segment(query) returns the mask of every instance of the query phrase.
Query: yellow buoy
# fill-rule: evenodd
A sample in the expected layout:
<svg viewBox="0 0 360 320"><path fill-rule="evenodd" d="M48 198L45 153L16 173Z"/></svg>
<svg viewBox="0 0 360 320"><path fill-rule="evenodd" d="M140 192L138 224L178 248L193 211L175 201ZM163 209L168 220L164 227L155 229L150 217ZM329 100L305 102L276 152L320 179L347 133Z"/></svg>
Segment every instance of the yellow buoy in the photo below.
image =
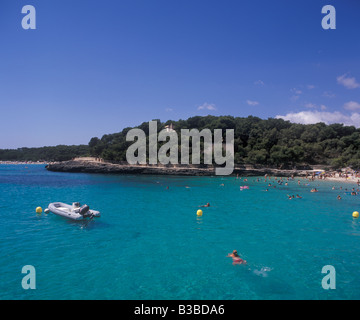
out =
<svg viewBox="0 0 360 320"><path fill-rule="evenodd" d="M198 211L197 209L197 216L202 216L203 212L203 211L199 209Z"/></svg>
<svg viewBox="0 0 360 320"><path fill-rule="evenodd" d="M354 218L359 218L359 213L360 212L354 211L352 215Z"/></svg>
<svg viewBox="0 0 360 320"><path fill-rule="evenodd" d="M36 209L36 213L42 213L42 208L41 207L37 207Z"/></svg>

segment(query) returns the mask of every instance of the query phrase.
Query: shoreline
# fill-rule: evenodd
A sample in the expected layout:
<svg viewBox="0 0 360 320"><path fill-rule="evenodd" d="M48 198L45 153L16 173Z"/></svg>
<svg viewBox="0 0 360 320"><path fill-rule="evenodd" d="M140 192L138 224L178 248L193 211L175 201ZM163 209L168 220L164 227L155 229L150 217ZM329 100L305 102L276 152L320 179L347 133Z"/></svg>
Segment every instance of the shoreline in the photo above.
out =
<svg viewBox="0 0 360 320"><path fill-rule="evenodd" d="M57 162L49 163L45 168L50 171L61 172L94 173L113 174L134 174L169 175L204 176L215 176L215 166L174 165L163 166L155 165L140 165L116 164L100 161L92 161L70 160L72 161ZM259 176L267 174L273 176L283 176L287 177L296 176L306 176L306 170L283 169L269 168L256 168L249 166L236 166L230 176Z"/></svg>
<svg viewBox="0 0 360 320"><path fill-rule="evenodd" d="M57 162L33 161L0 161L0 165L44 165L48 171L59 172L86 173L113 174L135 174L158 175L202 176L215 176L215 166L172 165L165 166L153 165L130 165L126 163L118 164L107 162L101 159L93 158L76 158L72 160ZM240 177L262 176L266 175L276 177L301 177L310 181L322 181L360 184L360 173L348 168L343 168L337 171L325 171L318 165L314 166L310 169L280 169L268 167L256 168L251 165L237 165L230 176L242 176Z"/></svg>
<svg viewBox="0 0 360 320"><path fill-rule="evenodd" d="M50 162L40 161L0 161L0 166L1 164L12 165L46 165Z"/></svg>
<svg viewBox="0 0 360 320"><path fill-rule="evenodd" d="M316 179L316 181L333 182L350 183L356 184L359 185L358 182L359 179L360 181L360 178L354 178L350 179L341 177L328 177L330 178L322 179Z"/></svg>
<svg viewBox="0 0 360 320"><path fill-rule="evenodd" d="M46 169L50 171L59 172L88 173L113 174L135 174L158 175L203 176L215 176L215 166L209 166L175 165L162 166L152 165L141 165L115 164L103 161L92 161L78 159L60 162L53 162L46 165ZM342 169L341 174L337 171L325 171L321 169L313 168L308 170L302 169L279 169L266 167L258 168L248 165L235 166L231 176L239 176L243 177L260 176L268 175L274 177L300 177L315 181L322 181L345 182L358 184L360 181L360 174L347 168Z"/></svg>

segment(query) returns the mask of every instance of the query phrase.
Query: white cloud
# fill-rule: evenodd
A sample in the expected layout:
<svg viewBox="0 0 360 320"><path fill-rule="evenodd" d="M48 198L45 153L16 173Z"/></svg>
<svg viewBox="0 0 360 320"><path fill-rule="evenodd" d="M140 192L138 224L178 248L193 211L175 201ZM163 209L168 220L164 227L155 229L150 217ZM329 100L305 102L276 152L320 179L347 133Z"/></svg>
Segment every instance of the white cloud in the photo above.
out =
<svg viewBox="0 0 360 320"><path fill-rule="evenodd" d="M307 108L314 109L318 109L325 110L328 108L324 105L321 105L319 106L315 104L311 103L306 103L304 106Z"/></svg>
<svg viewBox="0 0 360 320"><path fill-rule="evenodd" d="M275 118L287 120L291 122L305 124L312 124L320 122L323 122L327 124L338 123L342 123L345 125L351 125L356 127L360 127L360 113L353 113L350 115L346 115L338 111L332 112L319 111L315 110L316 111L303 111L295 113L289 113L283 116L278 114Z"/></svg>
<svg viewBox="0 0 360 320"><path fill-rule="evenodd" d="M311 103L308 103L304 105L306 108L317 108L317 106L316 105Z"/></svg>
<svg viewBox="0 0 360 320"><path fill-rule="evenodd" d="M329 91L325 91L323 94L324 97L330 98L334 98L336 95L333 93Z"/></svg>
<svg viewBox="0 0 360 320"><path fill-rule="evenodd" d="M297 101L298 100L300 96L298 95L294 95L290 98L292 102L293 101Z"/></svg>
<svg viewBox="0 0 360 320"><path fill-rule="evenodd" d="M207 109L208 110L216 110L216 108L214 104L209 104L205 102L205 103L197 108L199 110L203 110Z"/></svg>
<svg viewBox="0 0 360 320"><path fill-rule="evenodd" d="M293 87L290 91L296 94L297 95L303 94L302 93L302 91L298 89L294 88Z"/></svg>
<svg viewBox="0 0 360 320"><path fill-rule="evenodd" d="M247 100L246 103L251 106L255 106L259 104L259 102L257 101Z"/></svg>
<svg viewBox="0 0 360 320"><path fill-rule="evenodd" d="M315 85L307 85L307 88L310 90L315 88Z"/></svg>
<svg viewBox="0 0 360 320"><path fill-rule="evenodd" d="M360 109L360 103L354 101L350 101L350 102L345 103L343 107L344 109L353 111L358 110Z"/></svg>
<svg viewBox="0 0 360 320"><path fill-rule="evenodd" d="M165 108L165 111L168 112L172 112L173 110L173 108Z"/></svg>
<svg viewBox="0 0 360 320"><path fill-rule="evenodd" d="M360 84L355 81L357 80L353 77L348 77L347 74L345 74L336 78L338 83L343 85L344 86L348 89L352 89L359 88L360 86Z"/></svg>
<svg viewBox="0 0 360 320"><path fill-rule="evenodd" d="M264 85L264 82L262 80L258 80L253 83L256 85Z"/></svg>
<svg viewBox="0 0 360 320"><path fill-rule="evenodd" d="M301 90L296 88L293 88L289 90L293 93L295 94L292 96L291 96L290 100L294 102L297 101L302 93L302 91Z"/></svg>

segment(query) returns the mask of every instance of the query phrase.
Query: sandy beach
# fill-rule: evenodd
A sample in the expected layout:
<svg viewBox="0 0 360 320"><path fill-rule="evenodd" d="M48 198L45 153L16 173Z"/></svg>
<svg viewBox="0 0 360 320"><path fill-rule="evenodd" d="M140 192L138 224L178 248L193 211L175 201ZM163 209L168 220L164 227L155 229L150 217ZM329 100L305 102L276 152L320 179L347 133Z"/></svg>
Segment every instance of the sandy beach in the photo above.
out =
<svg viewBox="0 0 360 320"><path fill-rule="evenodd" d="M313 170L310 175L306 178L325 181L342 182L350 183L354 183L358 185L360 185L360 173L350 168L341 168L343 169L337 171Z"/></svg>

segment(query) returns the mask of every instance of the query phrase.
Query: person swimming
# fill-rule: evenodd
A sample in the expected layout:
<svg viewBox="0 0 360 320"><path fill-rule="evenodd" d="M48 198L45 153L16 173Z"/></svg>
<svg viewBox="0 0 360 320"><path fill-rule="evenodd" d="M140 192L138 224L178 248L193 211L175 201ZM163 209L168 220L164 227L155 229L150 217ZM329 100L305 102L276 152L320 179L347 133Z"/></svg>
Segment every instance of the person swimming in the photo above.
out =
<svg viewBox="0 0 360 320"><path fill-rule="evenodd" d="M233 260L233 265L240 264L246 264L247 262L245 260L241 259L237 252L237 250L233 250L233 252L228 254L227 257L231 257Z"/></svg>
<svg viewBox="0 0 360 320"><path fill-rule="evenodd" d="M205 204L207 205L202 205L198 207L210 207L210 203Z"/></svg>

